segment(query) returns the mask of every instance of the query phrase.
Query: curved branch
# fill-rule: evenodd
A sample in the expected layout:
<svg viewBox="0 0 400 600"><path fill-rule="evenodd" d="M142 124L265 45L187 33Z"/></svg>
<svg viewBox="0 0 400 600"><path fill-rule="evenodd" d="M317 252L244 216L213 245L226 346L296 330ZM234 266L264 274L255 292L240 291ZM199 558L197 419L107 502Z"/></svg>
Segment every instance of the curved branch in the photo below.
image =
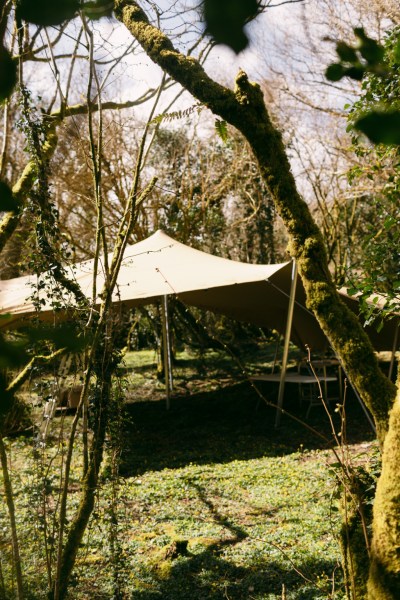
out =
<svg viewBox="0 0 400 600"><path fill-rule="evenodd" d="M23 369L9 384L6 389L6 392L15 393L31 375L32 371L37 364L50 364L61 356L68 351L66 348L62 348L55 351L49 355L35 355Z"/></svg>
<svg viewBox="0 0 400 600"><path fill-rule="evenodd" d="M0 254L6 243L17 227L20 221L22 214L22 210L25 205L27 197L33 185L37 175L36 161L32 158L25 167L19 179L12 188L13 197L21 209L15 213L6 213L0 224ZM59 123L59 119L55 119L51 124L47 132L46 139L42 147L42 152L44 160L49 160L54 153L57 145L58 139L56 132L56 128Z"/></svg>

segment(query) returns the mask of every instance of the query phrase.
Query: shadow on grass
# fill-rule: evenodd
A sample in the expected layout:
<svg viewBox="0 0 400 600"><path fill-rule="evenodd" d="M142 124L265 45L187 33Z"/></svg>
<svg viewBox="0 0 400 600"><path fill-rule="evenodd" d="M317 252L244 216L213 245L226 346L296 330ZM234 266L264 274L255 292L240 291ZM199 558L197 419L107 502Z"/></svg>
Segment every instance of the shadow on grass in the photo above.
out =
<svg viewBox="0 0 400 600"><path fill-rule="evenodd" d="M196 376L200 373L205 373L207 369L207 360L202 358L201 357L194 357L174 358L174 370L184 369L186 372L192 370L194 375ZM218 368L219 370L232 373L232 370L239 370L239 367L232 362L232 358L228 355L220 353L216 353L212 358L214 367ZM120 367L121 370L129 373L133 368L135 372L148 373L151 368L154 372L157 367L157 363L156 358L142 364L138 364L133 367L130 365Z"/></svg>
<svg viewBox="0 0 400 600"><path fill-rule="evenodd" d="M329 420L322 407L312 408L309 420L305 420L307 406L301 406L295 393L285 394L284 408L307 424L303 424L283 415L280 428L275 430L275 409L262 403L248 382L223 387L216 391L204 392L171 399L171 408L168 412L163 401L130 403L127 407L128 418L125 432L121 468L121 474L125 476L135 475L151 470L160 470L164 468L179 468L191 463L201 464L228 462L234 460L245 460L266 456L277 456L294 452L300 449L325 449L334 444ZM366 419L355 399L349 398L347 402L348 440L352 443L368 441L374 438ZM276 387L270 387L264 387L266 397L273 399L276 395ZM310 431L309 427L314 428L319 435ZM337 414L333 413L333 419L338 419Z"/></svg>
<svg viewBox="0 0 400 600"><path fill-rule="evenodd" d="M247 598L266 598L268 593L276 598L283 597L282 590L284 584L287 597L302 600L329 598L332 585L332 576L340 580L341 572L336 562L315 557L311 553L299 564L295 564L286 553L280 552L279 560L272 556L269 558L264 543L261 551L249 560L246 550L246 540L249 536L246 530L219 512L203 487L192 481L190 485L195 488L199 498L207 507L213 521L223 527L227 534L223 539L213 540L199 552L185 551L171 559L169 553L159 556L141 577L141 581L146 581L147 589L132 591L131 600L152 600L160 597L166 600L217 600L221 599L240 600ZM246 563L246 566L235 564L235 559L228 559L225 553L236 546L236 562ZM277 550L276 546L271 544L270 549L276 554Z"/></svg>
<svg viewBox="0 0 400 600"><path fill-rule="evenodd" d="M254 562L251 567L241 567L219 556L223 550L222 546L208 549L202 553L179 559L172 565L167 576L156 577L153 572L153 589L132 591L130 600L153 600L162 598L164 600L231 600L281 598L284 584L287 599L306 600L329 599L330 583L316 584L325 576L330 578L337 569L337 564L333 561L310 558L295 567L302 573L306 573L310 581L305 581L288 562L287 568L274 559Z"/></svg>

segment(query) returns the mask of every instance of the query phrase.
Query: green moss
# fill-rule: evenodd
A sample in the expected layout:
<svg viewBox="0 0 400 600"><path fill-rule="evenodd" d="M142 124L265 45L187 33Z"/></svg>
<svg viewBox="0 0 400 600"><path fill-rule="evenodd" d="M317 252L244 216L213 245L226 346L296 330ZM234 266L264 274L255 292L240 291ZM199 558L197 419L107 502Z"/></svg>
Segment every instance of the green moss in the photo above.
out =
<svg viewBox="0 0 400 600"><path fill-rule="evenodd" d="M20 210L16 213L6 213L0 223L0 253L5 245L12 235L20 222L22 214L22 210L25 205L28 194L31 189L36 177L37 171L37 167L34 160L30 160L25 167L19 179L14 185L12 189L13 196L20 206ZM56 132L56 127L59 122L59 118L55 118L52 122L46 133L46 139L42 147L42 151L43 159L47 161L51 158L56 148L58 142L58 138Z"/></svg>
<svg viewBox="0 0 400 600"><path fill-rule="evenodd" d="M374 494L374 482L370 475L361 468L352 473L352 480L343 494L341 501L341 512L343 520L340 537L345 585L348 598L352 600L367 600L367 583L370 563L369 558L369 547L370 541L366 539L372 520L372 512L371 507Z"/></svg>
<svg viewBox="0 0 400 600"><path fill-rule="evenodd" d="M400 581L400 488L399 484L400 476L400 386L398 388L396 401L391 412L389 423L389 430L385 440L382 459L382 472L378 482L373 513L373 537L371 566L368 584L368 600L395 600L399 599Z"/></svg>

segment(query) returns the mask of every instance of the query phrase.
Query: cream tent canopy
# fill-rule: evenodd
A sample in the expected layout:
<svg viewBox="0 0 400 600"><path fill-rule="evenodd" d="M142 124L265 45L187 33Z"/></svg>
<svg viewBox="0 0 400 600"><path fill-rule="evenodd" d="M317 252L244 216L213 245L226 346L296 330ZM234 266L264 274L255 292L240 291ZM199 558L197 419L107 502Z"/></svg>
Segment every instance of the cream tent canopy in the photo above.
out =
<svg viewBox="0 0 400 600"><path fill-rule="evenodd" d="M287 319L291 282L292 262L268 265L252 265L218 257L189 247L173 239L160 230L150 237L136 244L127 247L125 253L113 298L114 303L122 303L132 307L153 303L161 297L173 294L186 304L223 314L236 319L277 330L284 335ZM0 324L10 326L37 312L31 295L37 287L37 279L34 275L0 281L0 315L9 315L0 320ZM307 344L312 350L322 350L328 348L328 342L314 317L305 305L305 292L298 277L291 332L291 340L302 348ZM86 296L91 298L94 261L90 260L69 267L71 277L78 283ZM371 331L371 338L377 350L393 348L394 326L389 323L379 335ZM40 318L54 319L54 312L51 303L54 299L51 290L40 290L38 298L41 303ZM101 261L97 278L97 293L101 291L104 281ZM343 295L343 299L357 312L357 301Z"/></svg>

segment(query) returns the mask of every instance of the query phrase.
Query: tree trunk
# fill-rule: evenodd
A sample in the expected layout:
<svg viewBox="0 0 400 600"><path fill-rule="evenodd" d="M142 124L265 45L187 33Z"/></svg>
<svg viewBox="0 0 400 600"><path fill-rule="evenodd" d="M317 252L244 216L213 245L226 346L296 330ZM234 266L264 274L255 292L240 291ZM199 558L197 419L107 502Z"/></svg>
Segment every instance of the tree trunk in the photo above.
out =
<svg viewBox="0 0 400 600"><path fill-rule="evenodd" d="M19 211L15 213L9 212L5 214L0 222L0 252L2 251L6 243L10 238L16 229L20 222L22 214L22 210L26 203L27 197L35 181L37 174L37 170L35 160L31 159L25 167L21 176L12 188L13 197L19 206ZM50 160L56 148L58 139L56 133L56 127L59 123L59 119L54 118L52 124L50 125L46 134L46 140L43 145L42 150L43 160Z"/></svg>
<svg viewBox="0 0 400 600"><path fill-rule="evenodd" d="M370 572L368 584L368 600L397 600L400 596L400 487L399 483L400 475L400 376L399 373L396 399L390 415L389 430L384 443L382 461L382 471L377 485L373 513L373 533Z"/></svg>
<svg viewBox="0 0 400 600"><path fill-rule="evenodd" d="M262 176L278 211L284 222L290 236L290 253L296 258L306 293L308 307L312 310L340 360L350 380L373 415L381 445L387 432L389 410L394 400L396 388L381 371L370 342L357 318L341 300L336 290L329 272L326 252L322 236L305 202L298 193L280 133L272 123L265 105L260 87L250 82L242 70L238 74L234 91L228 89L212 80L196 59L184 55L175 50L169 38L151 24L143 10L132 0L116 0L114 4L116 17L123 23L142 46L151 59L209 109L242 132L251 146L259 165Z"/></svg>
<svg viewBox="0 0 400 600"><path fill-rule="evenodd" d="M372 505L374 494L374 480L370 474L359 467L356 471L350 469L343 485L340 505L341 509L342 523L340 534L340 540L346 595L350 600L367 600L367 586L370 556L370 531L372 520Z"/></svg>
<svg viewBox="0 0 400 600"><path fill-rule="evenodd" d="M72 522L61 559L60 580L56 582L57 593L54 589L50 594L51 598L57 597L61 600L66 596L69 582L79 548L93 509L96 495L98 479L102 462L108 417L111 388L111 372L99 378L99 396L97 405L94 409L96 413L95 429L91 446L88 467L83 483L82 496L78 510Z"/></svg>
<svg viewBox="0 0 400 600"><path fill-rule="evenodd" d="M11 532L13 556L14 565L17 587L17 599L22 600L24 595L23 592L23 585L22 570L17 530L16 523L16 519L13 490L8 468L6 451L3 440L2 432L0 430L0 460L3 477L3 482L9 516Z"/></svg>

